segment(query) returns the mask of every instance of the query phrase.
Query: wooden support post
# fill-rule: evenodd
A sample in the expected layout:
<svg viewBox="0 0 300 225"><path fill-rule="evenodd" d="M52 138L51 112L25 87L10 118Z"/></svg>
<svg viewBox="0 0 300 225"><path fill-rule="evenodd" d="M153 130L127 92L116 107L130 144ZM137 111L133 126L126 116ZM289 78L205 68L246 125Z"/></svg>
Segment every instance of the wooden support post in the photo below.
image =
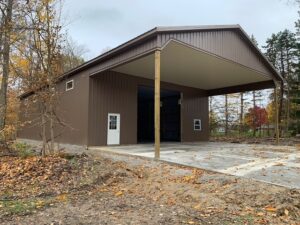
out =
<svg viewBox="0 0 300 225"><path fill-rule="evenodd" d="M155 113L155 125L154 123L155 131L155 159L159 159L160 157L160 62L161 54L160 50L156 50L155 53L155 96L154 100L155 110L154 115Z"/></svg>
<svg viewBox="0 0 300 225"><path fill-rule="evenodd" d="M275 83L274 94L275 110L275 131L276 143L278 146L279 142L279 120L278 116L279 118L278 105L278 85L276 81Z"/></svg>

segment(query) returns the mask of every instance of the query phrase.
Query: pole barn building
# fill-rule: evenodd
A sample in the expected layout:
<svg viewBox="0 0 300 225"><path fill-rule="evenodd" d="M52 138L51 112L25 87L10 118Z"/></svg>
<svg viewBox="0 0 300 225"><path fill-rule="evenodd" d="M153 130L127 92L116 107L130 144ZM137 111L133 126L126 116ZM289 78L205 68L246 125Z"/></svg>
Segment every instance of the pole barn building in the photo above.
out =
<svg viewBox="0 0 300 225"><path fill-rule="evenodd" d="M170 141L187 142L208 141L209 135L208 96L262 89L275 87L278 82L282 82L282 78L253 43L239 25L226 25L224 26L195 26L173 27L157 27L87 62L61 76L57 84L60 96L57 114L68 126L56 128L57 142L89 146L117 145L154 142L157 150L161 141ZM18 133L18 138L40 140L40 128L32 123L22 128ZM20 120L39 120L38 114L28 114L23 110ZM35 93L28 92L21 96L22 104Z"/></svg>

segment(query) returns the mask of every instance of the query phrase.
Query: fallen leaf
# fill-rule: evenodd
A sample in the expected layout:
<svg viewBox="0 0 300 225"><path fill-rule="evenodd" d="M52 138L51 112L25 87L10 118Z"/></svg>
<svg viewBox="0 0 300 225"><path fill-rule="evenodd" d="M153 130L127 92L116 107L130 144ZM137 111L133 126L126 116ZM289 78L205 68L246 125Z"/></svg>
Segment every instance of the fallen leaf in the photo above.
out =
<svg viewBox="0 0 300 225"><path fill-rule="evenodd" d="M121 191L119 191L116 193L115 194L116 197L124 195L123 194L123 192Z"/></svg>
<svg viewBox="0 0 300 225"><path fill-rule="evenodd" d="M199 204L197 205L196 206L195 204L194 209L200 209L201 207L201 205Z"/></svg>
<svg viewBox="0 0 300 225"><path fill-rule="evenodd" d="M271 212L275 212L278 210L276 208L269 206L265 208L266 211Z"/></svg>
<svg viewBox="0 0 300 225"><path fill-rule="evenodd" d="M36 208L40 208L44 206L44 201L40 200L36 202Z"/></svg>
<svg viewBox="0 0 300 225"><path fill-rule="evenodd" d="M59 195L55 198L59 201L63 202L67 201L67 195L65 194L61 194Z"/></svg>

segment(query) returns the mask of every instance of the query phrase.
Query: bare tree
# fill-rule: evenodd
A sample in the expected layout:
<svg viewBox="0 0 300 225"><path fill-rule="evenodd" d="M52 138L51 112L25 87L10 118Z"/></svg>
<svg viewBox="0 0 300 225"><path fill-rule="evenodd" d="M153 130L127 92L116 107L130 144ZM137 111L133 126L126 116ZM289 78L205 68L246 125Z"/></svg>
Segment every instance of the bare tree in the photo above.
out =
<svg viewBox="0 0 300 225"><path fill-rule="evenodd" d="M244 94L242 91L240 94L240 109L239 124L239 134L241 135L243 130L244 120Z"/></svg>
<svg viewBox="0 0 300 225"><path fill-rule="evenodd" d="M64 40L64 36L62 32L62 27L60 22L61 4L60 0L44 1L32 0L23 8L25 17L24 22L27 28L25 33L23 34L24 40L19 46L20 52L23 56L22 61L25 61L25 68L22 68L23 75L21 77L23 90L34 93L31 98L31 103L37 105L41 119L36 121L41 128L41 137L43 142L42 155L46 156L46 149L49 153L53 153L54 149L55 135L55 125L59 119L57 118L56 109L58 102L59 95L56 84L59 76L63 72L62 68L61 51ZM47 130L49 130L49 139L47 136Z"/></svg>
<svg viewBox="0 0 300 225"><path fill-rule="evenodd" d="M9 73L10 51L11 43L12 22L12 18L13 0L8 0L0 3L0 17L1 21L0 22L0 55L1 67L0 71L2 72L1 82L0 97L0 130L3 130L5 126L5 122L7 105L7 92Z"/></svg>
<svg viewBox="0 0 300 225"><path fill-rule="evenodd" d="M226 137L228 134L228 129L229 119L229 115L228 110L229 112L228 107L228 96L226 93L225 98L225 133Z"/></svg>
<svg viewBox="0 0 300 225"><path fill-rule="evenodd" d="M66 40L66 41L63 47L62 53L63 67L63 71L65 72L70 70L84 63L84 56L88 51L88 50L84 45L80 45L76 42L70 37Z"/></svg>

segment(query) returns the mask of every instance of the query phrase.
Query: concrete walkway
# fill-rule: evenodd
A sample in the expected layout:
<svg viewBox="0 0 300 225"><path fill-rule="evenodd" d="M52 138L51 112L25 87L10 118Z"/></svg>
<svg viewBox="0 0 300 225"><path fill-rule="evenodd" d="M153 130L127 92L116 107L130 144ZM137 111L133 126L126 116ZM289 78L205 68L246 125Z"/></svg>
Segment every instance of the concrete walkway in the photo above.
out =
<svg viewBox="0 0 300 225"><path fill-rule="evenodd" d="M161 146L161 160L194 167L200 168L232 175L245 177L290 188L300 188L300 150L295 147L287 146L257 145L251 144L238 144L214 142L202 142L200 143L163 143ZM100 150L152 158L154 157L154 146L151 144L141 144L137 145L120 146L108 147L91 147L88 149L94 152Z"/></svg>

